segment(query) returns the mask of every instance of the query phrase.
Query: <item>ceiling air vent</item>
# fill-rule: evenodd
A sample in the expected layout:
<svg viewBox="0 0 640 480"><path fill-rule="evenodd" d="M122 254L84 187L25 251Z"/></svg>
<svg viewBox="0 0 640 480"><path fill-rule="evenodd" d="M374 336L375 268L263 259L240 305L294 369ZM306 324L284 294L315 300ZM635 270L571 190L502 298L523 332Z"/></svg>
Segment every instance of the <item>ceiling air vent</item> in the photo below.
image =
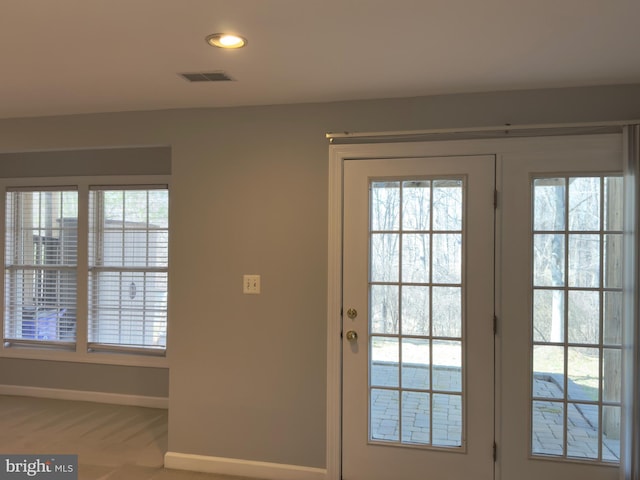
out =
<svg viewBox="0 0 640 480"><path fill-rule="evenodd" d="M232 81L233 79L223 72L211 72L209 73L184 73L180 74L182 77L191 82L211 82Z"/></svg>

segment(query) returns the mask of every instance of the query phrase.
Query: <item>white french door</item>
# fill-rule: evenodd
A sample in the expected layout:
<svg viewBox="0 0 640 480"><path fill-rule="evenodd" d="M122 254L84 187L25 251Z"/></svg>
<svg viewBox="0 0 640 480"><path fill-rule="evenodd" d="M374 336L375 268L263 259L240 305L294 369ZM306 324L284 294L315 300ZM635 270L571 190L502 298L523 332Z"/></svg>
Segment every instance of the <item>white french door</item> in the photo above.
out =
<svg viewBox="0 0 640 480"><path fill-rule="evenodd" d="M623 188L621 143L618 135L567 139L539 149L533 140L531 148L505 154L501 159L502 194L501 209L502 308L499 334L501 349L500 371L502 390L500 412L500 478L561 480L570 478L619 479L621 412L622 293Z"/></svg>
<svg viewBox="0 0 640 480"><path fill-rule="evenodd" d="M342 477L346 480L406 480L434 478L490 480L493 476L494 340L493 330L494 280L494 196L495 160L493 156L452 157L346 161L344 166L343 381L343 452Z"/></svg>
<svg viewBox="0 0 640 480"><path fill-rule="evenodd" d="M340 205L342 248L334 263L340 265L341 290L329 296L340 299L343 310L340 327L340 399L339 472L345 480L444 478L450 479L553 480L580 478L611 480L619 478L621 414L622 296L622 215L623 194L621 136L617 134L335 147L332 183L341 185L332 205ZM499 201L494 209L494 190Z"/></svg>

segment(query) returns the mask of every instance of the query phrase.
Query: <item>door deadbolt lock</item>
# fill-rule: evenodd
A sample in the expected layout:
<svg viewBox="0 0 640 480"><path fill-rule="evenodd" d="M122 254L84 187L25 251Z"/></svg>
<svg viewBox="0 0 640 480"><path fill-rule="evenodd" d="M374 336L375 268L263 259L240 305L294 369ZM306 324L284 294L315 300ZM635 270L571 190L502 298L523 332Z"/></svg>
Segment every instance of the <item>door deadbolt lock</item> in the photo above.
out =
<svg viewBox="0 0 640 480"><path fill-rule="evenodd" d="M349 308L347 311L347 315L350 319L354 319L356 318L358 314L357 310L353 308Z"/></svg>
<svg viewBox="0 0 640 480"><path fill-rule="evenodd" d="M358 336L356 331L350 330L346 333L346 339L351 342L353 342L357 341Z"/></svg>

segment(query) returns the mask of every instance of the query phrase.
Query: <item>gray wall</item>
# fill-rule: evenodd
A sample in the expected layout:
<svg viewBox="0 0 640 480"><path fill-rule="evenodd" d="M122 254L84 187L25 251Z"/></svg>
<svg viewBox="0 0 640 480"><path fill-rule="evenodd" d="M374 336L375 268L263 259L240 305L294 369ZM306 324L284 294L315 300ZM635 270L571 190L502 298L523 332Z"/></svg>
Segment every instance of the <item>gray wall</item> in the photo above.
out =
<svg viewBox="0 0 640 480"><path fill-rule="evenodd" d="M168 391L167 370L160 368L136 368L113 365L89 365L81 363L63 362L50 362L39 360L28 360L9 358L1 358L0 363L0 385L11 385L59 389L80 390L95 392L104 392L129 395L138 395L156 397L168 397Z"/></svg>
<svg viewBox="0 0 640 480"><path fill-rule="evenodd" d="M318 467L325 467L326 326L328 145L324 135L328 131L369 131L614 120L640 119L640 85L631 86L508 92L321 104L148 112L8 120L0 122L0 151L16 151L144 145L171 145L172 153L170 292L169 451ZM242 295L241 278L245 273L262 274L262 295ZM82 364L77 375L90 379L99 367ZM33 368L30 362L12 361L9 366L19 372ZM108 378L103 390L114 391L116 378ZM137 377L145 369L132 369ZM0 373L0 384L8 376ZM50 369L64 368L52 363Z"/></svg>

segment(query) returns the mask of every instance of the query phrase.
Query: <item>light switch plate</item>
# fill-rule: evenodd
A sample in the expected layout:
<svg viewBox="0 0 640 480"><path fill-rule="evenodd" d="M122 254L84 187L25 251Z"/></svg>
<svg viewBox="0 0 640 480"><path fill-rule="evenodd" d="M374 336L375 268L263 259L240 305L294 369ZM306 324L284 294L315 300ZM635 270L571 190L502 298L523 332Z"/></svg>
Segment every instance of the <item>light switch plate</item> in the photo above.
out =
<svg viewBox="0 0 640 480"><path fill-rule="evenodd" d="M252 275L243 275L243 294L260 294L261 289L260 280L260 275L250 274Z"/></svg>

